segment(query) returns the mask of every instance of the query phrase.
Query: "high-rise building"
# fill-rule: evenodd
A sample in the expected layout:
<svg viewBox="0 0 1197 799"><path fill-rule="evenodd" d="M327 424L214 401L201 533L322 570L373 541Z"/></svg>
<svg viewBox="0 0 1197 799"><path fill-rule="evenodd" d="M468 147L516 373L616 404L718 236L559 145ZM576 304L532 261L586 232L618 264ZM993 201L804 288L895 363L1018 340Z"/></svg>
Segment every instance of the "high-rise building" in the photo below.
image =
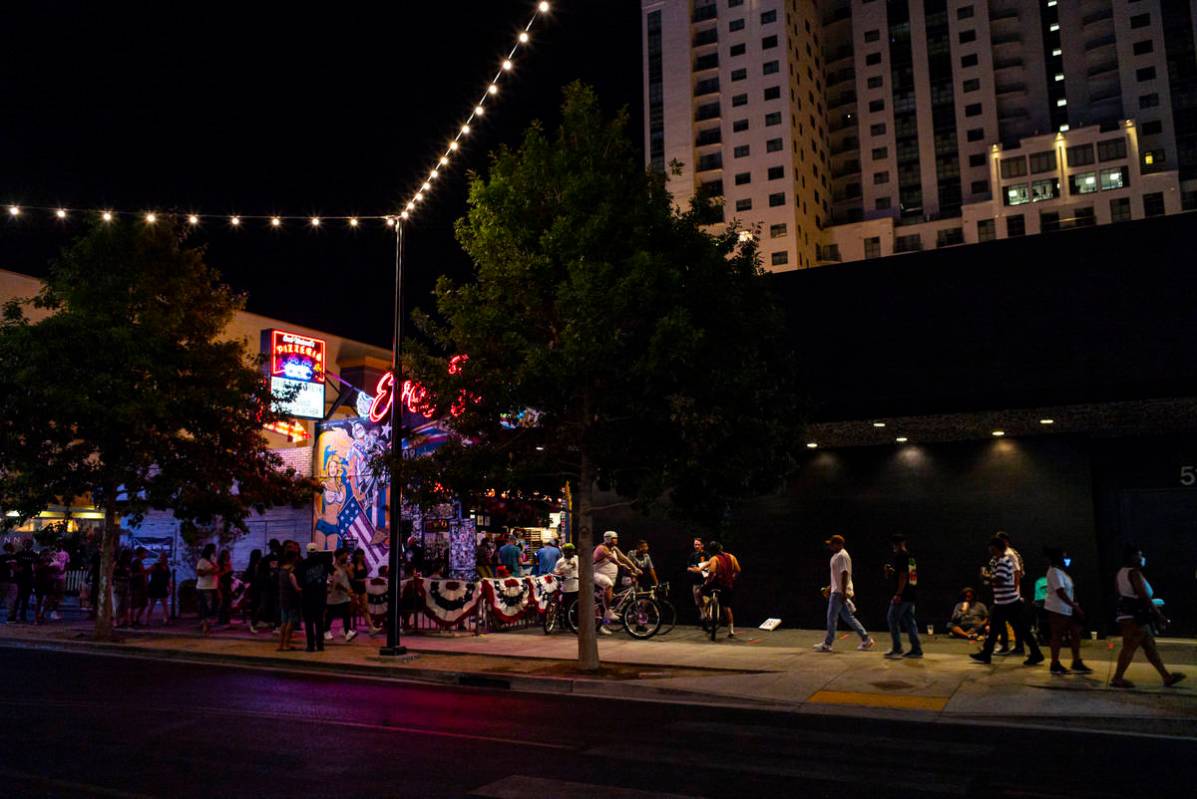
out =
<svg viewBox="0 0 1197 799"><path fill-rule="evenodd" d="M670 170L670 187L679 203L700 192L724 197L722 223L738 220L757 229L766 268L787 269L1197 209L1197 0L643 0L647 154L650 167Z"/></svg>

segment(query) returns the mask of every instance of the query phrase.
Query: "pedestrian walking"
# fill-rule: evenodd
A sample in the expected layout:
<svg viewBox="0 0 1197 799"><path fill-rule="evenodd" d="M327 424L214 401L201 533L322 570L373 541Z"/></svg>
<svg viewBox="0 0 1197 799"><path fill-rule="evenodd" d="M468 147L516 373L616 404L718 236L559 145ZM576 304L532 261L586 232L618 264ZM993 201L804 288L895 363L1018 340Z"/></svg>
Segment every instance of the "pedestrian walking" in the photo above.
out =
<svg viewBox="0 0 1197 799"><path fill-rule="evenodd" d="M271 539L268 543L268 547L260 562L256 581L260 587L260 596L257 616L251 620L250 633L256 633L265 628L276 629L278 625L278 570L281 563L282 547L278 539Z"/></svg>
<svg viewBox="0 0 1197 799"><path fill-rule="evenodd" d="M886 576L892 581L894 589L887 612L887 621L893 647L884 656L891 659L904 658L917 659L923 657L915 611L918 574L916 560L909 550L907 537L902 534L896 534L891 537L893 560L885 566ZM910 649L904 653L901 644L901 633L905 629L910 643Z"/></svg>
<svg viewBox="0 0 1197 799"><path fill-rule="evenodd" d="M65 576L71 557L64 547L61 541L56 541L51 547L48 561L49 571L49 589L45 611L45 619L59 621L61 617L58 611L65 592Z"/></svg>
<svg viewBox="0 0 1197 799"><path fill-rule="evenodd" d="M1051 657L1050 670L1052 674L1066 675L1070 672L1060 663L1059 656L1064 636L1068 636L1072 654L1071 671L1084 674L1093 672L1083 662L1080 653L1080 644L1084 612L1076 601L1074 583L1067 570L1072 560L1066 551L1058 548L1046 548L1044 552L1050 564L1046 576L1047 591L1043 602L1051 635L1049 642Z"/></svg>
<svg viewBox="0 0 1197 799"><path fill-rule="evenodd" d="M49 548L45 548L38 555L35 570L35 623L40 625L46 622L52 594L54 589L54 571L56 563Z"/></svg>
<svg viewBox="0 0 1197 799"><path fill-rule="evenodd" d="M1117 595L1117 620L1120 625L1123 641L1116 668L1109 686L1119 688L1133 688L1134 684L1125 678L1125 673L1138 649L1142 649L1147 659L1160 675L1166 688L1173 686L1185 678L1185 674L1167 670L1159 654L1155 640L1155 631L1166 625L1167 621L1159 607L1153 601L1153 591L1143 572L1147 559L1136 545L1128 545L1124 551L1122 568L1117 572L1115 580Z"/></svg>
<svg viewBox="0 0 1197 799"><path fill-rule="evenodd" d="M1034 666L1045 659L1037 643L1026 628L1026 617L1022 607L1019 585L1019 574L1014 560L1007 552L1008 547L1005 539L995 535L988 546L995 565L990 576L994 594L990 630L981 652L970 654L970 658L977 662L989 664L1001 631L1008 622L1015 632L1016 641L1024 641L1031 653L1023 663L1027 666Z"/></svg>
<svg viewBox="0 0 1197 799"><path fill-rule="evenodd" d="M196 566L196 592L200 621L201 630L205 636L209 634L213 620L218 610L218 586L219 568L215 560L216 544L209 543L204 546Z"/></svg>
<svg viewBox="0 0 1197 799"><path fill-rule="evenodd" d="M328 588L328 580L332 570L331 553L320 550L317 544L310 542L307 546L307 556L304 560L300 569L300 579L302 612L307 652L324 651L324 629Z"/></svg>
<svg viewBox="0 0 1197 799"><path fill-rule="evenodd" d="M17 564L15 548L11 542L5 542L0 550L0 602L6 611L5 621L11 623L15 621L17 586L15 579Z"/></svg>
<svg viewBox="0 0 1197 799"><path fill-rule="evenodd" d="M861 638L858 650L870 650L875 646L875 642L855 616L854 592L851 558L845 547L845 538L836 533L824 542L832 555L830 561L830 584L823 589L823 595L828 599L827 622L827 631L824 641L813 648L820 652L831 652L840 618Z"/></svg>
<svg viewBox="0 0 1197 799"><path fill-rule="evenodd" d="M278 592L279 600L280 634L278 651L290 651L294 649L291 643L295 627L300 623L301 613L301 590L296 573L296 568L299 562L298 555L294 550L284 552L283 558L279 571L279 587Z"/></svg>
<svg viewBox="0 0 1197 799"><path fill-rule="evenodd" d="M332 641L332 623L335 618L341 619L343 636L347 643L357 635L353 622L352 601L352 589L350 584L348 552L343 549L337 551L334 560L334 566L328 589L327 608L327 619L325 627L324 640Z"/></svg>
<svg viewBox="0 0 1197 799"><path fill-rule="evenodd" d="M1019 551L1013 545L1007 532L998 530L995 535L1006 543L1006 553L1012 560L1016 574L1015 578L1019 594L1017 606L1011 609L1012 613L1021 614L1024 618L1024 626L1020 628L1011 624L1015 632L1015 643L1012 649L1009 644L1009 634L1005 625L1002 625L999 631L999 647L995 653L1001 656L1009 656L1024 657L1026 650L1025 645L1019 629L1026 629L1029 635L1030 629L1030 624L1026 617L1027 610L1023 601L1021 590L1022 580L1026 573L1024 560ZM991 558L991 567L994 562Z"/></svg>
<svg viewBox="0 0 1197 799"><path fill-rule="evenodd" d="M146 616L147 625L151 622L155 607L160 605L162 610L162 620L164 626L170 624L170 596L173 591L173 580L167 552L161 551L155 563L149 568L147 587L148 608Z"/></svg>
<svg viewBox="0 0 1197 799"><path fill-rule="evenodd" d="M130 602L130 626L135 627L141 627L148 603L148 575L144 564L144 560L148 553L144 547L137 547L134 551L130 566L129 592Z"/></svg>

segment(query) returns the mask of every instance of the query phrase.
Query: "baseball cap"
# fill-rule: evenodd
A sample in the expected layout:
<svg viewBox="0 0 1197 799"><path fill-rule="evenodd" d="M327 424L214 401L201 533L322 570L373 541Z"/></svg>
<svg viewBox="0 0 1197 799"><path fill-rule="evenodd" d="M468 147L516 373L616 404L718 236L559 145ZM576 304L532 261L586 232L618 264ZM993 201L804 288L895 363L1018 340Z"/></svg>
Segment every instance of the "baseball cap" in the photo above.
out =
<svg viewBox="0 0 1197 799"><path fill-rule="evenodd" d="M830 538L825 540L825 544L829 545L833 543L837 543L841 545L845 544L845 540L843 536L839 534L833 534Z"/></svg>

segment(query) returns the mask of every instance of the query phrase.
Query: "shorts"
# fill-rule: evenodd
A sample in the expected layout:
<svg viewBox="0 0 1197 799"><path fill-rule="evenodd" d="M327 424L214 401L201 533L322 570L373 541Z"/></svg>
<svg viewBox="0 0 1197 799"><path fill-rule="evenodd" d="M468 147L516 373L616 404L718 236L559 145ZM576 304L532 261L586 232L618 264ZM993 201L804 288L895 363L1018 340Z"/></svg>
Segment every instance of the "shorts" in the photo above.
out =
<svg viewBox="0 0 1197 799"><path fill-rule="evenodd" d="M614 582L611 577L601 573L594 573L594 582L596 586L605 589L614 587Z"/></svg>
<svg viewBox="0 0 1197 799"><path fill-rule="evenodd" d="M299 608L290 607L280 609L280 618L282 624L290 624L297 625L301 623L301 614Z"/></svg>
<svg viewBox="0 0 1197 799"><path fill-rule="evenodd" d="M201 621L206 620L215 615L217 600L217 591L210 589L197 589L196 594L197 603L199 614Z"/></svg>
<svg viewBox="0 0 1197 799"><path fill-rule="evenodd" d="M702 587L702 593L707 596L710 596L711 592L717 589L719 592L719 601L722 608L734 608L735 600L735 593L734 588L728 588L719 586L714 584Z"/></svg>

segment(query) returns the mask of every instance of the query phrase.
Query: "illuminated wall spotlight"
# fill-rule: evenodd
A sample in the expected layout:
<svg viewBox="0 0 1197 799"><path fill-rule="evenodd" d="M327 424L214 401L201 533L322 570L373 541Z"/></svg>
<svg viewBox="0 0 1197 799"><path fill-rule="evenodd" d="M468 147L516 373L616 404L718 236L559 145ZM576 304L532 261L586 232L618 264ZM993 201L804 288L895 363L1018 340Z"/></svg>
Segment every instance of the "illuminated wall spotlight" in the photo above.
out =
<svg viewBox="0 0 1197 799"><path fill-rule="evenodd" d="M1040 425L1051 425L1055 423L1055 420L1050 418L1044 418L1039 420Z"/></svg>
<svg viewBox="0 0 1197 799"><path fill-rule="evenodd" d="M874 421L871 425L875 428L881 429L886 427L886 423L883 421Z"/></svg>
<svg viewBox="0 0 1197 799"><path fill-rule="evenodd" d="M806 447L810 449L815 449L819 446L817 442L807 442Z"/></svg>
<svg viewBox="0 0 1197 799"><path fill-rule="evenodd" d="M282 221L280 217L275 216L270 219L270 225L275 228L281 227Z"/></svg>
<svg viewBox="0 0 1197 799"><path fill-rule="evenodd" d="M991 434L994 437L1003 437L1006 435L1005 431L999 429L997 430L993 430Z"/></svg>
<svg viewBox="0 0 1197 799"><path fill-rule="evenodd" d="M194 214L188 215L188 223L193 226L198 225L200 221L199 217Z"/></svg>
<svg viewBox="0 0 1197 799"><path fill-rule="evenodd" d="M894 439L898 443L906 443L909 439L905 436L899 436Z"/></svg>

